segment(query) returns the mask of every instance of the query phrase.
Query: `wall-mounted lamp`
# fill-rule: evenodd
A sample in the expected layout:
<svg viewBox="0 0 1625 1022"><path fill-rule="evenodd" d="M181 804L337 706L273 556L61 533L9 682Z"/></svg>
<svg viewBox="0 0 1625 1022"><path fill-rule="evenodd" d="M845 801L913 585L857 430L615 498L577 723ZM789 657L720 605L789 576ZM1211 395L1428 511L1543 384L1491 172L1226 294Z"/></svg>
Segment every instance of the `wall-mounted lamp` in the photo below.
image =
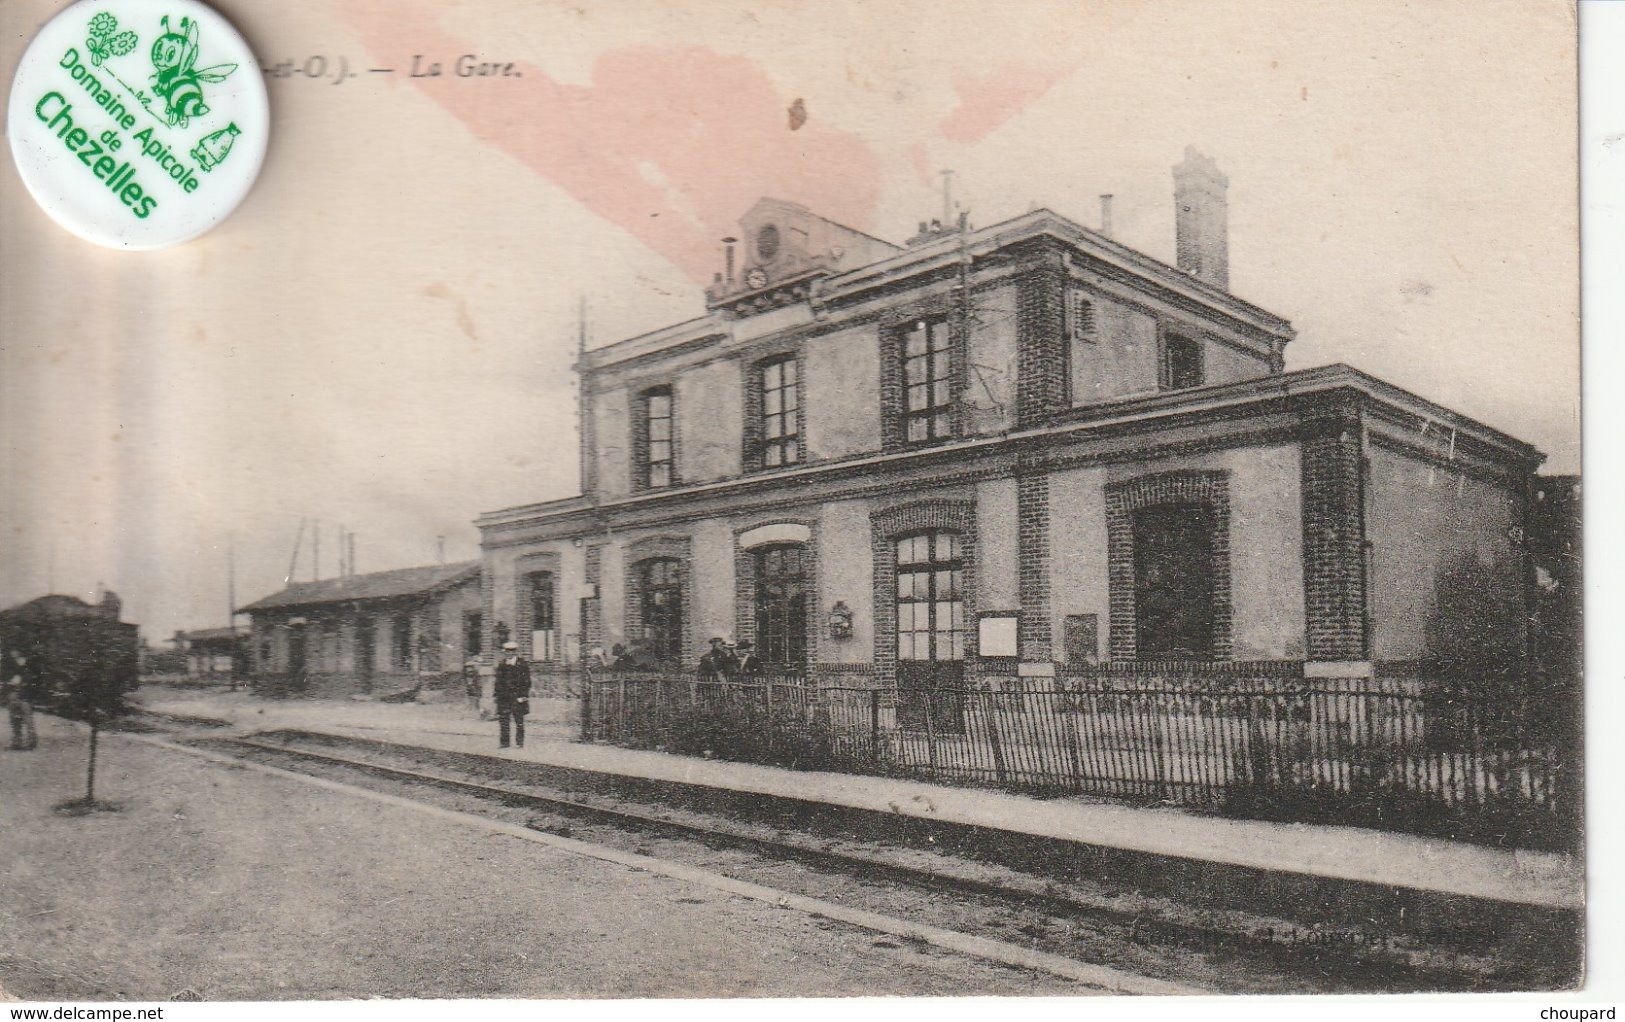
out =
<svg viewBox="0 0 1625 1022"><path fill-rule="evenodd" d="M853 632L853 611L842 601L837 601L830 610L828 621L829 637L834 640L840 640L851 639Z"/></svg>

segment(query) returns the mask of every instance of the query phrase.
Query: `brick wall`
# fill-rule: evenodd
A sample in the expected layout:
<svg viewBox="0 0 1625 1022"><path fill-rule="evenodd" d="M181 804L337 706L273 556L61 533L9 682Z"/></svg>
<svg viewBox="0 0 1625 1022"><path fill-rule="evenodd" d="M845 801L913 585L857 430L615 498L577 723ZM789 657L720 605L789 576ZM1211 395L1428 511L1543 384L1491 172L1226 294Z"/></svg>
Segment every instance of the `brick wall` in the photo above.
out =
<svg viewBox="0 0 1625 1022"><path fill-rule="evenodd" d="M601 595L603 545L598 543L587 547L584 554L584 582L590 601L583 641L584 650L604 647L604 632Z"/></svg>
<svg viewBox="0 0 1625 1022"><path fill-rule="evenodd" d="M1360 660L1368 657L1365 622L1364 506L1360 414L1357 406L1347 405L1307 418L1302 428L1301 487L1303 506L1303 551L1307 652L1310 660Z"/></svg>
<svg viewBox="0 0 1625 1022"><path fill-rule="evenodd" d="M1047 475L1036 473L1018 476L1018 584L1020 600L1020 615L1018 637L1022 659L1031 662L1048 662L1051 658L1050 584L1049 565L1049 480Z"/></svg>
<svg viewBox="0 0 1625 1022"><path fill-rule="evenodd" d="M1205 504L1213 514L1212 560L1213 620L1213 659L1222 660L1231 656L1232 609L1229 535L1230 517L1228 473L1221 471L1175 471L1148 475L1110 485L1106 491L1109 591L1109 647L1112 660L1134 660L1137 656L1137 615L1132 520L1134 510L1161 504L1182 503Z"/></svg>
<svg viewBox="0 0 1625 1022"><path fill-rule="evenodd" d="M1063 266L1058 261L1037 268L1022 275L1019 281L1017 307L1017 342L1018 354L1017 423L1023 427L1035 425L1068 405L1067 383L1069 367L1067 358L1064 301L1067 282Z"/></svg>

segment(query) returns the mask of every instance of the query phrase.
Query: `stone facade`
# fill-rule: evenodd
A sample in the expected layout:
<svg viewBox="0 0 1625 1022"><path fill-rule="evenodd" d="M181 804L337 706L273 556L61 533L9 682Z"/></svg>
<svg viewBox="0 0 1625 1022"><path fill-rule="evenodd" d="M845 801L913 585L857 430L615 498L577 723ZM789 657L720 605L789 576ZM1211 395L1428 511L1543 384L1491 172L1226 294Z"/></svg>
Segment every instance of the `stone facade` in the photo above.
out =
<svg viewBox="0 0 1625 1022"><path fill-rule="evenodd" d="M581 380L592 423L581 454L592 489L580 497L481 516L489 621L523 629L517 612L525 562L556 565L559 605L581 610L563 625L568 657L648 638L652 627L681 629L660 637L691 667L713 634L756 639L761 623L799 612L807 658L787 671L852 664L887 682L920 654L899 655L902 630L937 629L930 658L950 657L961 671L1009 670L1008 655L982 656L979 617L1013 617L1023 673L1042 674L1069 660L1136 660L1167 644L1168 590L1200 594L1199 659L1362 662L1426 658L1449 623L1404 621L1417 613L1439 618L1461 602L1429 595L1469 558L1500 581L1474 613L1503 621L1524 604L1513 530L1540 454L1518 440L1344 366L1283 372L1291 324L1224 292L1222 197L1200 223L1201 274L1170 268L1042 209L983 230L924 231L904 248L869 239L860 263L838 245L792 259L783 281L751 255L790 238L847 236L796 205L767 202L752 211L740 276L712 284L705 317L585 353ZM779 358L795 363L795 462L762 463L764 400L762 365ZM648 486L648 423L636 421L650 387L671 388L678 472L669 486ZM899 542L950 533L953 566L897 566ZM676 565L661 606L666 625L649 624L641 568L654 558ZM798 550L796 578L759 580L768 547ZM1457 487L1482 512L1446 514L1440 493Z"/></svg>

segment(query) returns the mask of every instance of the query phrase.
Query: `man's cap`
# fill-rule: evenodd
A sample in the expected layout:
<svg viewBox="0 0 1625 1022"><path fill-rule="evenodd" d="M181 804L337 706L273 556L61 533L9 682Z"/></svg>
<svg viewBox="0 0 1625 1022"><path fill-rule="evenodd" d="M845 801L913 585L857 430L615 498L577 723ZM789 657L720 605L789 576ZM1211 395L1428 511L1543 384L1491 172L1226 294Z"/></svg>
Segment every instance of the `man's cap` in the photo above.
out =
<svg viewBox="0 0 1625 1022"><path fill-rule="evenodd" d="M737 648L743 650L749 650L754 648L753 644L749 639L739 642Z"/></svg>
<svg viewBox="0 0 1625 1022"><path fill-rule="evenodd" d="M503 644L503 648L507 650L517 650L519 647L517 643L511 641Z"/></svg>
<svg viewBox="0 0 1625 1022"><path fill-rule="evenodd" d="M720 636L713 636L709 641L710 643L717 644L726 644L726 639Z"/></svg>

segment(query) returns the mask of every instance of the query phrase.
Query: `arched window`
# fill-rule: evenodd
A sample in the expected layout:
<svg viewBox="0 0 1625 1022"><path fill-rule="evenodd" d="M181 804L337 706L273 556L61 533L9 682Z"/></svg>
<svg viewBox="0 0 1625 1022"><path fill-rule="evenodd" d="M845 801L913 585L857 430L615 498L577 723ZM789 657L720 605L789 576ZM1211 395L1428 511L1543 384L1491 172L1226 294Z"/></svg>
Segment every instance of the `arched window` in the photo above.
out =
<svg viewBox="0 0 1625 1022"><path fill-rule="evenodd" d="M799 544L773 544L754 550L755 590L754 618L756 642L765 663L794 668L805 667L807 659L809 581L807 576L805 548Z"/></svg>
<svg viewBox="0 0 1625 1022"><path fill-rule="evenodd" d="M638 563L635 568L642 633L651 653L663 660L680 661L683 651L684 617L681 562L674 558L652 558Z"/></svg>

